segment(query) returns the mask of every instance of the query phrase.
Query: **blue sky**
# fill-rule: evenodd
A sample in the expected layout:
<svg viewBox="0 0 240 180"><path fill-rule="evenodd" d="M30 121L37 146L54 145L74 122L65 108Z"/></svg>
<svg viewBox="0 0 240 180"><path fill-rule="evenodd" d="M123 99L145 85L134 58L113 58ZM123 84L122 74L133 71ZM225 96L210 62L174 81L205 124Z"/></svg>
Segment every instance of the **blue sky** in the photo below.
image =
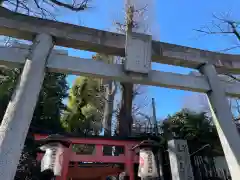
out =
<svg viewBox="0 0 240 180"><path fill-rule="evenodd" d="M211 26L211 22L213 19L213 14L220 16L222 14L228 13L231 18L236 20L240 19L240 14L238 13L240 5L240 1L236 0L200 0L196 1L190 0L156 0L155 11L156 16L153 20L155 24L153 31L159 40L180 45L189 46L208 50L217 51L224 49L233 45L235 42L233 37L213 36L204 36L193 30L194 29L200 29L201 27L206 25ZM92 0L92 8L83 12L77 14L70 12L60 17L61 21L82 25L99 29L108 30L113 29L113 23L114 19L119 17L119 13L123 10L123 0ZM146 94L150 99L154 97L156 101L157 112L157 116L161 118L169 114L171 114L181 109L185 100L190 98L193 93L189 92L163 88L155 87L148 87ZM158 64L153 63L153 69L184 74L190 73L189 69ZM69 49L69 55L78 56L86 58L90 58L93 53ZM75 78L74 76L69 76L68 79L69 84L71 85ZM192 103L197 106L197 102ZM236 49L234 53L239 52Z"/></svg>

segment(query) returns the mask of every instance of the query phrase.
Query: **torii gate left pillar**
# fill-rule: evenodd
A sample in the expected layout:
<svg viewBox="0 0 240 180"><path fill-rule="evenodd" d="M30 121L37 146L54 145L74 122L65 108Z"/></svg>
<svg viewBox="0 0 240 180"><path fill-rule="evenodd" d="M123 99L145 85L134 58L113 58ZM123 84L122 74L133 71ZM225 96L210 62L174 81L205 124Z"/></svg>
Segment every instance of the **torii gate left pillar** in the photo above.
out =
<svg viewBox="0 0 240 180"><path fill-rule="evenodd" d="M0 180L13 180L15 175L20 157L24 144L28 131L32 118L38 97L44 79L45 71L45 65L49 55L53 47L52 36L44 34L41 34L36 37L31 50L27 58L17 87L10 101L6 111L2 122L0 128Z"/></svg>

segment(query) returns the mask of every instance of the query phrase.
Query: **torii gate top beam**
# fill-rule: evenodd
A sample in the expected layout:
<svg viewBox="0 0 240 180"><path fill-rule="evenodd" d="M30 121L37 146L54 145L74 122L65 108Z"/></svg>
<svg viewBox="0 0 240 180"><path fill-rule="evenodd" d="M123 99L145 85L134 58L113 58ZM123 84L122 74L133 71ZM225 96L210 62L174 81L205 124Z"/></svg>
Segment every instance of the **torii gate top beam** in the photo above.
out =
<svg viewBox="0 0 240 180"><path fill-rule="evenodd" d="M115 55L124 56L125 48L125 37L124 35L95 29L59 22L32 17L13 12L3 8L0 9L0 34L26 40L32 40L36 34L43 33L47 33L51 35L55 38L55 43L56 45L102 53ZM152 41L152 59L154 62L191 68L198 68L202 63L207 62L215 64L219 72L240 73L240 55L235 55L212 52L208 51L160 42Z"/></svg>

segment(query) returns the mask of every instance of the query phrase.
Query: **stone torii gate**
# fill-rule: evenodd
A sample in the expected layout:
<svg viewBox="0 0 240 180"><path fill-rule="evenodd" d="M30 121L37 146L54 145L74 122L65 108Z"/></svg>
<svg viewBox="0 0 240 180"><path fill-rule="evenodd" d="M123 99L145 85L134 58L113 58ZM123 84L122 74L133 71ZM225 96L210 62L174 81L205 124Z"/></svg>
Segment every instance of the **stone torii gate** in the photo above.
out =
<svg viewBox="0 0 240 180"><path fill-rule="evenodd" d="M208 98L214 120L231 174L233 180L238 180L240 176L240 140L238 132L232 118L231 112L226 95L234 97L240 97L240 85L236 83L228 83L224 82L218 77L218 73L240 73L240 56L211 52L160 42L152 41L150 36L133 33L125 35L83 27L26 16L1 9L0 14L0 34L26 40L34 41L30 50L4 47L0 48L0 65L18 66L25 65L18 85L5 113L0 129L0 179L7 180L12 180L15 174L20 156L31 120L44 77L44 72L47 67L50 71L70 74L92 76L102 78L109 78L120 81L163 87L206 93ZM72 57L59 53L52 49L54 45L68 47L102 53L112 55L125 56L126 60L124 65L110 64L76 57ZM151 70L151 61L166 64L197 69L202 73L202 76L185 75Z"/></svg>

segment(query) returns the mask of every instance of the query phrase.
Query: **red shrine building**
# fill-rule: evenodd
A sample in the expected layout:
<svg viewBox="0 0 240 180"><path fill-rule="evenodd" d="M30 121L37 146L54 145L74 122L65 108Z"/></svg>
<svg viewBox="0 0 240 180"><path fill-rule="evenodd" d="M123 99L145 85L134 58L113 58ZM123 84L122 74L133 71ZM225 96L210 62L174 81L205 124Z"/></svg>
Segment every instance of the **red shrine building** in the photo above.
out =
<svg viewBox="0 0 240 180"><path fill-rule="evenodd" d="M61 156L58 163L62 166L61 176L57 176L56 180L105 180L107 176L113 176L118 175L122 172L127 172L130 180L136 179L134 172L134 165L138 164L139 158L135 151L131 149L142 141L139 141L134 138L133 139L129 138L126 140L117 139L112 137L107 138L98 136L98 137L83 138L77 137L64 137L64 139L70 142L70 146L64 149L63 153L59 156ZM78 144L94 146L94 152L91 154L86 154L78 153L74 151L73 146ZM103 146L110 146L121 147L124 151L117 156L103 154ZM35 134L34 137L36 141L41 140L49 136L46 134ZM38 160L41 160L44 154L39 152L38 156Z"/></svg>

